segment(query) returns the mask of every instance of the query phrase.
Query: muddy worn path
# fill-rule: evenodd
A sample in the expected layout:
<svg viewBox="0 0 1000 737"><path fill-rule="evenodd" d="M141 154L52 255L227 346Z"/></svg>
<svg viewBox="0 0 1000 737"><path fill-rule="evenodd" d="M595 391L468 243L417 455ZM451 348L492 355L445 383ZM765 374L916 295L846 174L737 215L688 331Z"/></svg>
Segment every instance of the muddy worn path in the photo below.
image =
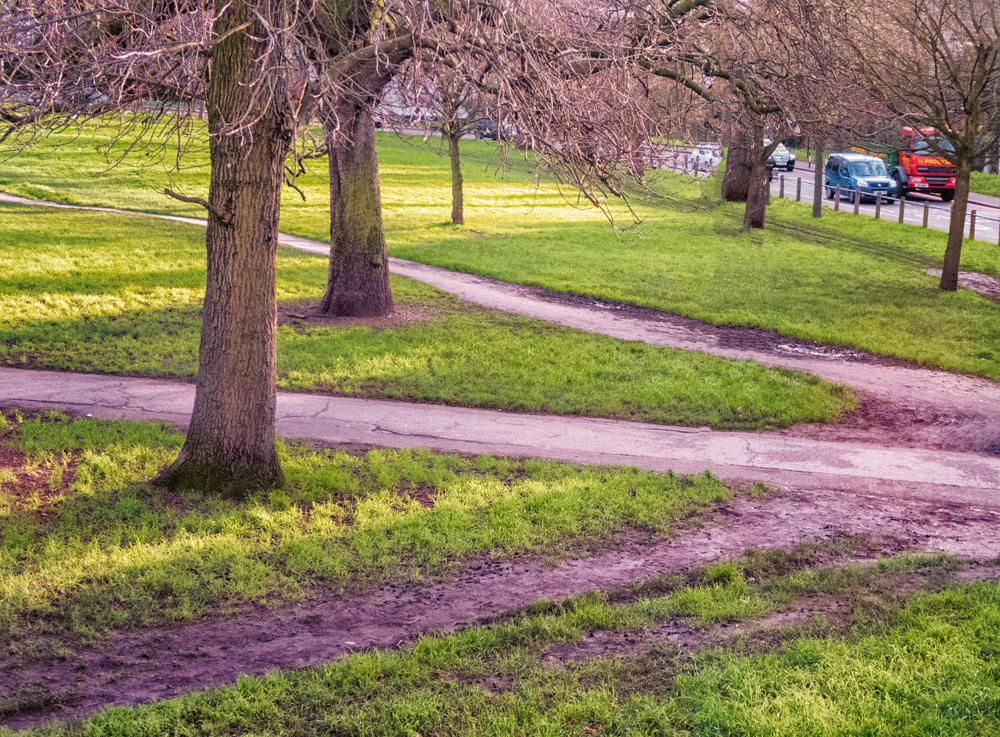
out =
<svg viewBox="0 0 1000 737"><path fill-rule="evenodd" d="M109 647L98 651L79 649L63 661L22 666L0 660L0 694L47 694L36 710L0 717L0 725L20 729L55 718L68 719L84 716L104 706L142 704L233 681L240 673L258 675L270 670L322 664L356 649L397 647L422 634L451 630L541 599L557 599L584 592L648 579L666 571L683 569L734 556L758 545L790 547L804 540L829 537L843 531L895 537L900 549L943 552L983 560L1000 554L1000 501L995 497L973 505L910 497L890 488L869 494L836 490L784 491L759 500L741 499L717 510L701 528L649 546L636 545L553 567L533 562L477 561L456 580L425 587L386 587L367 597L345 601L321 594L310 601L273 610L252 608L235 620L216 621L116 635Z"/></svg>
<svg viewBox="0 0 1000 737"><path fill-rule="evenodd" d="M804 425L780 432L785 435L832 441L854 441L886 445L1000 454L1000 383L917 367L897 359L794 338L758 328L717 326L674 314L582 296L520 286L399 259L390 258L391 271L432 285L470 302L579 329L652 344L699 351L725 357L802 370L861 390L863 405L840 425ZM0 202L92 210L133 215L147 215L113 208L86 208L22 198L0 193ZM282 233L281 244L311 253L328 254L328 244ZM203 226L204 220L173 216L148 215Z"/></svg>

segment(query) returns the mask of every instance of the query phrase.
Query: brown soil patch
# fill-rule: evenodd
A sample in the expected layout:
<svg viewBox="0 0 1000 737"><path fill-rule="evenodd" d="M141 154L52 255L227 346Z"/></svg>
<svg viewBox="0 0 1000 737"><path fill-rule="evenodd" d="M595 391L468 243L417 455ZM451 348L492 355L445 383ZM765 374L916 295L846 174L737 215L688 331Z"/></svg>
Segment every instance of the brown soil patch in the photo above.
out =
<svg viewBox="0 0 1000 737"><path fill-rule="evenodd" d="M76 479L76 471L79 461L77 457L69 457L61 467L61 477L57 483L53 483L53 479L58 470L49 464L33 462L26 454L10 445L12 434L10 430L0 435L0 496L11 505L12 511L16 512L30 507L35 508L37 503L38 514L42 519L47 516L46 508L55 501L62 498ZM4 413L10 422L13 418L13 413ZM30 417L34 414L26 411L21 414L25 417ZM9 475L13 475L13 480L9 480Z"/></svg>
<svg viewBox="0 0 1000 737"><path fill-rule="evenodd" d="M975 291L993 302L1000 303L1000 279L975 272L966 272L960 271L958 277L958 282L960 287ZM942 273L942 269L927 269L927 273L935 277L940 277Z"/></svg>
<svg viewBox="0 0 1000 737"><path fill-rule="evenodd" d="M364 318L327 316L320 312L320 301L302 301L294 303L278 304L278 326L287 325L300 332L308 327L325 327L335 329L343 329L360 326L368 327L377 332L389 329L399 328L415 322L423 322L440 317L442 313L441 308L428 304L413 304L397 305L391 315L383 317Z"/></svg>
<svg viewBox="0 0 1000 737"><path fill-rule="evenodd" d="M961 407L912 402L906 404L877 397L870 393L858 391L860 405L854 410L844 414L836 424L802 424L775 431L778 435L824 441L843 442L862 442L880 445L966 452L978 452L990 455L1000 455L1000 418L981 413L964 412Z"/></svg>

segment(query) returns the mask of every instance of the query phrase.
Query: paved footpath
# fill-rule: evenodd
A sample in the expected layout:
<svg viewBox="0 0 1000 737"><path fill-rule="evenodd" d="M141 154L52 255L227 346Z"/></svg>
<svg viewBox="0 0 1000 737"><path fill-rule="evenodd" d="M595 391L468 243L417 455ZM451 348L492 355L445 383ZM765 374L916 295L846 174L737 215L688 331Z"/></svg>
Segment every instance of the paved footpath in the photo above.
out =
<svg viewBox="0 0 1000 737"><path fill-rule="evenodd" d="M696 473L708 469L728 481L758 481L805 490L839 488L860 490L888 486L912 496L974 504L1000 500L1000 458L978 454L878 446L864 443L827 442L762 433L726 432L586 418L545 416L423 404L357 399L279 392L276 424L280 435L292 438L309 438L328 443L348 443L394 447L426 447L442 451L537 457L598 464L631 465L658 471ZM56 409L108 419L165 420L186 426L193 406L193 384L157 380L0 368L0 405Z"/></svg>

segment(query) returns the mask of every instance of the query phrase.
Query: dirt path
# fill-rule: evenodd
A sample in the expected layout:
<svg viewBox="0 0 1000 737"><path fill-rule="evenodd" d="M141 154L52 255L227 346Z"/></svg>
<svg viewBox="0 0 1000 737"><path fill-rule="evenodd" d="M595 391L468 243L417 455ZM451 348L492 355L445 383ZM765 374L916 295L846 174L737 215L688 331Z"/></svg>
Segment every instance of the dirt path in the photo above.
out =
<svg viewBox="0 0 1000 737"><path fill-rule="evenodd" d="M831 441L850 441L908 447L919 447L1000 455L1000 385L983 379L921 368L897 359L794 338L758 328L716 326L689 318L626 304L510 284L399 259L390 258L391 271L432 285L470 302L579 329L652 344L699 351L728 358L751 360L768 365L799 369L861 390L863 405L840 425L803 425L780 432L784 435ZM0 194L0 201L72 209L83 209L134 215L146 214L109 208L79 207ZM329 253L329 245L282 233L281 244L313 253ZM204 221L185 217L149 215L202 226Z"/></svg>
<svg viewBox="0 0 1000 737"><path fill-rule="evenodd" d="M117 634L109 647L97 651L80 649L62 661L28 665L0 661L0 694L47 694L36 710L0 717L0 724L17 730L55 718L80 718L106 705L133 705L165 699L193 690L231 682L241 673L258 675L270 670L322 664L357 649L397 647L422 634L452 630L541 599L557 599L595 589L621 585L739 555L766 540L769 546L789 548L804 540L829 537L845 531L897 538L899 549L940 551L981 560L1000 554L1000 498L986 499L979 505L947 504L890 493L853 493L836 490L784 491L760 500L736 500L710 516L703 528L650 546L637 545L553 567L531 562L478 561L457 580L425 587L386 587L362 599L342 600L322 595L308 602L269 611L256 606L237 619Z"/></svg>

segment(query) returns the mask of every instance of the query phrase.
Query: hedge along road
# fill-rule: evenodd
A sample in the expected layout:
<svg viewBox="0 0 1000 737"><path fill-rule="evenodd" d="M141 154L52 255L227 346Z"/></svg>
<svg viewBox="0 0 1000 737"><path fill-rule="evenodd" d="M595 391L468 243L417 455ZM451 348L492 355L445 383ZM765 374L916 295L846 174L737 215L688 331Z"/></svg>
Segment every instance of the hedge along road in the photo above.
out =
<svg viewBox="0 0 1000 737"><path fill-rule="evenodd" d="M786 436L1000 455L1000 386L988 380L915 367L893 359L791 338L763 330L719 327L658 311L534 289L446 270L390 257L391 271L429 284L474 303L612 337L703 352L727 358L753 360L763 364L802 370L861 391L861 408L840 425L800 425L777 434ZM281 244L313 253L328 254L329 245L282 233ZM137 214L110 208L86 208L20 198L0 193L0 201ZM176 221L204 225L202 220L173 216L149 215Z"/></svg>

